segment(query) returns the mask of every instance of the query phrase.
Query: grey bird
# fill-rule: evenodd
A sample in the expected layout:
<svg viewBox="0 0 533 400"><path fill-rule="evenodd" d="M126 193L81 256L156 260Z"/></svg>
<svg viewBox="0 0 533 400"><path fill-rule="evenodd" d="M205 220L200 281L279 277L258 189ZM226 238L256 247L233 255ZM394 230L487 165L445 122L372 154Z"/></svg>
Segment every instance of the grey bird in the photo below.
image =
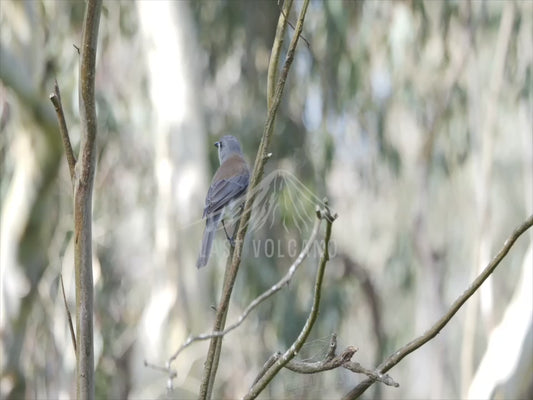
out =
<svg viewBox="0 0 533 400"><path fill-rule="evenodd" d="M216 231L224 214L224 209L234 201L245 193L249 184L250 170L244 158L239 141L234 136L226 135L221 138L215 145L218 149L220 165L213 178L206 197L203 218L206 218L206 225L203 236L200 253L197 262L197 269L207 265Z"/></svg>

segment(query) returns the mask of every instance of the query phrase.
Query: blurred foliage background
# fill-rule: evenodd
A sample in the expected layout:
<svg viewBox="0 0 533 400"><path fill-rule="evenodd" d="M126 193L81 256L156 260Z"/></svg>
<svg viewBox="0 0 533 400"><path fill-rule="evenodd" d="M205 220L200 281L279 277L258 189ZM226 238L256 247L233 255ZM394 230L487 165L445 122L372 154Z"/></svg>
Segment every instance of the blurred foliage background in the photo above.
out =
<svg viewBox="0 0 533 400"><path fill-rule="evenodd" d="M307 231L296 226L294 197L305 187L319 199L326 197L339 216L333 230L334 256L327 267L320 316L299 358L314 362L325 356L332 331L338 334L339 346L359 346L355 360L373 369L384 357L426 330L439 317L500 248L508 235L533 210L533 1L312 1L300 41L277 120L266 176L279 178L288 192L268 226L249 235L228 321L233 321L249 302L283 276L293 258L283 246L273 254L253 252L254 245L269 238L274 246L307 238ZM252 164L266 117L266 74L279 11L276 1L105 2L101 19L96 78L99 133L94 199L95 354L97 398L193 398L197 394L207 343L193 345L172 365L179 373L168 393L166 375L144 366L143 360L162 366L188 335L210 330L221 287L225 257L213 256L208 267L199 271L194 267L203 227L202 216L204 196L218 161L212 142L227 133L239 137ZM74 148L79 146L77 84L83 1L0 1L1 291L1 398L73 398L75 360L59 283L62 273L70 310L74 308L72 190L52 104L47 98L57 77ZM365 398L533 398L532 267L532 236L529 232L515 246L499 268L437 338L395 367L390 374L401 385L398 389L374 385ZM309 311L317 254L313 254L289 286L265 304L236 331L226 336L215 391L217 398L237 398L245 392L268 356L293 342ZM261 398L339 398L363 379L342 369L304 377L283 370ZM222 255L226 245L220 233L213 254ZM301 3L297 1L289 19L294 22ZM288 27L285 48L294 32Z"/></svg>

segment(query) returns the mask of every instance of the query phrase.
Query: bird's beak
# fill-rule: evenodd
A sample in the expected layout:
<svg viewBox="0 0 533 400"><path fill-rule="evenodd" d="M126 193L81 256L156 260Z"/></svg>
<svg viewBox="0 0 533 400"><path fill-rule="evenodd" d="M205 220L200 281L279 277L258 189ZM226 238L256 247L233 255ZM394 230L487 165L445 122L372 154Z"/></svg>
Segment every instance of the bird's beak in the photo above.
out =
<svg viewBox="0 0 533 400"><path fill-rule="evenodd" d="M220 147L220 142L218 141L214 143L214 146L218 148Z"/></svg>

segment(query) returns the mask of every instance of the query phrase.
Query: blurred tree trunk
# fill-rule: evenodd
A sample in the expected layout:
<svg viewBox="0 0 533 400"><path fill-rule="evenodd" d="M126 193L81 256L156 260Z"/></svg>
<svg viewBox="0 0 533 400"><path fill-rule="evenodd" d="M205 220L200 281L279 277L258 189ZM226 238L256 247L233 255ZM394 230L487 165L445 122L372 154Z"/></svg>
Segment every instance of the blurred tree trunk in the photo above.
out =
<svg viewBox="0 0 533 400"><path fill-rule="evenodd" d="M14 167L2 206L1 225L1 253L2 316L13 329L4 330L3 340L8 369L2 372L12 377L12 387L6 398L27 398L31 387L25 372L27 358L21 355L27 338L27 325L33 314L32 310L42 307L39 301L38 286L49 263L49 253L45 250L49 247L58 220L56 196L57 192L56 178L61 159L61 143L52 106L46 99L48 94L41 83L44 79L44 59L38 59L42 54L37 50L41 45L39 40L27 42L17 54L12 53L13 48L0 47L0 78L3 84L12 91L17 101L24 106L26 113L22 116L25 128L18 131L8 149L14 158ZM28 3L23 16L29 21L35 17L37 3Z"/></svg>
<svg viewBox="0 0 533 400"><path fill-rule="evenodd" d="M498 36L490 78L490 85L485 89L479 81L479 69L472 69L470 78L473 89L468 92L472 94L469 100L472 104L471 111L482 111L471 116L471 128L477 138L479 145L474 154L475 160L474 166L477 214L477 234L471 273L472 277L476 276L484 267L490 258L493 238L491 192L493 185L493 172L495 131L498 99L502 84L507 53L514 17L514 4L510 2L505 4L500 21ZM494 322L493 305L494 299L492 276L487 281L481 288L479 299L476 295L467 305L461 353L461 394L465 397L471 383L474 369L476 330L478 323L478 307L481 306L481 314L484 330L490 331Z"/></svg>
<svg viewBox="0 0 533 400"><path fill-rule="evenodd" d="M201 230L192 230L193 223L200 220L203 207L203 198L207 185L206 157L207 145L201 112L200 85L200 53L188 2L160 1L159 2L137 2L139 19L146 53L149 96L151 104L152 136L155 150L154 165L156 188L154 195L154 261L150 303L145 308L142 323L144 334L139 348L143 351L137 357L165 358L176 342L165 337L170 332L185 336L191 331L203 329L206 322L193 317L197 309L208 309L208 288L205 274L200 279L195 264L198 249L192 244L196 235L200 241ZM136 385L135 390L143 390L142 385ZM154 321L154 306L157 311L157 317ZM194 224L194 228L201 228L201 224Z"/></svg>

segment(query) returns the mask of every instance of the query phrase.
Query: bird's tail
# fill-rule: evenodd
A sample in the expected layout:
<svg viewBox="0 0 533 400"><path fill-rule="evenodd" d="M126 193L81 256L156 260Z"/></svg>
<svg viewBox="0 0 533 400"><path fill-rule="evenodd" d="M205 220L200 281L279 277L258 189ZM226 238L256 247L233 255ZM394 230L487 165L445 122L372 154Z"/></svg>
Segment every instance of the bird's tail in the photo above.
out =
<svg viewBox="0 0 533 400"><path fill-rule="evenodd" d="M206 226L203 237L201 247L200 253L196 265L198 269L206 265L207 265L211 251L220 215L216 215L207 217L206 222Z"/></svg>

